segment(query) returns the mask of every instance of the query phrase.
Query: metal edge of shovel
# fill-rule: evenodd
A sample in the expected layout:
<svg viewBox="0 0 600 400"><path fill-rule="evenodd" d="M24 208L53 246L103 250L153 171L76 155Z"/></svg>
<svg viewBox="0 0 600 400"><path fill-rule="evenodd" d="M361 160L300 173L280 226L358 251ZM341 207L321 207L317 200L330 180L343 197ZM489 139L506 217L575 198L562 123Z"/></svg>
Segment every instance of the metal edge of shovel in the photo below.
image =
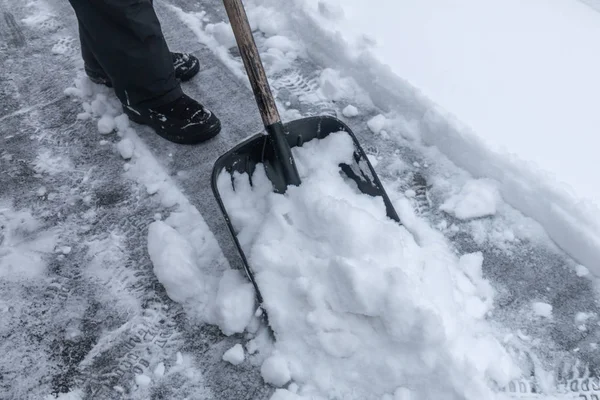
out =
<svg viewBox="0 0 600 400"><path fill-rule="evenodd" d="M261 132L249 138L218 158L214 165L211 184L213 192L221 210L242 260L246 274L254 287L259 305L263 306L263 299L245 254L239 242L237 235L218 190L217 182L222 171L247 173L250 180L257 164L263 164L276 193L284 193L289 185L300 185L301 181L297 171L291 148L300 146L313 139L323 139L331 133L343 131L352 137L355 149L353 165L341 164L340 167L347 177L356 183L358 190L371 196L381 196L386 207L386 213L389 218L399 223L401 222L375 171L355 136L346 124L336 118L329 116L321 116L304 118L282 124L252 33L243 4L241 0L223 0L255 97L267 134ZM232 185L235 190L232 174Z"/></svg>

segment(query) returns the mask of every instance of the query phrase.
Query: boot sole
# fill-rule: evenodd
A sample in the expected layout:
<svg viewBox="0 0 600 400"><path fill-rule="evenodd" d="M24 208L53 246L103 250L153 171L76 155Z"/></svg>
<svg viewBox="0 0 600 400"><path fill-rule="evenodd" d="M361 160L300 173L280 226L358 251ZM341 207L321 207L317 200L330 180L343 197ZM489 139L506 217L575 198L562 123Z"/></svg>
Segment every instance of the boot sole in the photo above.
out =
<svg viewBox="0 0 600 400"><path fill-rule="evenodd" d="M219 134L221 130L221 125L220 120L217 119L215 124L212 125L205 130L200 134L187 133L181 134L180 133L176 134L165 131L159 124L151 120L149 121L124 106L123 109L128 116L130 120L141 125L145 125L150 127L154 130L156 134L169 141L174 143L190 145L199 144L213 138Z"/></svg>

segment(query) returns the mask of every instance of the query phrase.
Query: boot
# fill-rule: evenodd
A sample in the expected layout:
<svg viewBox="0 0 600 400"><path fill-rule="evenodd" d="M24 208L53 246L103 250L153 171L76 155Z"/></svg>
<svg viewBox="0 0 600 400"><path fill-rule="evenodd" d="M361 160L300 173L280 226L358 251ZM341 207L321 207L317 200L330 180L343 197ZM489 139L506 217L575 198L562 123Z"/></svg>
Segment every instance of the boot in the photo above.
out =
<svg viewBox="0 0 600 400"><path fill-rule="evenodd" d="M195 144L203 142L215 136L220 132L221 126L219 119L209 110L195 100L184 94L173 102L157 107L151 108L123 105L123 109L130 119L134 122L152 127L158 135L172 142L182 144Z"/></svg>

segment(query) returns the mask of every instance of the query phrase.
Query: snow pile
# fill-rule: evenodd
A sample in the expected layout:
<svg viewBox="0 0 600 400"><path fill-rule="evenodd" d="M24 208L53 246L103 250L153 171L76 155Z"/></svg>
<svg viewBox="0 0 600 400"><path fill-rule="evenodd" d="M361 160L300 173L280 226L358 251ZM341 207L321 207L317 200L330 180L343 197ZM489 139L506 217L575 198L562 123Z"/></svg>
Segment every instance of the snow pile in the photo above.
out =
<svg viewBox="0 0 600 400"><path fill-rule="evenodd" d="M231 185L231 177L225 172L219 178L219 189L262 293L266 311L277 338L273 353L265 361L261 369L264 380L280 387L292 381L300 386L296 396L314 398L377 399L396 393L417 398L476 399L494 397L490 382L502 386L519 373L484 319L492 307L493 289L481 276L482 254L466 255L458 259L444 243L424 234L418 239L427 245L420 247L406 228L388 219L381 199L359 194L340 176L338 163L351 162L354 149L351 139L346 133L338 133L293 150L303 182L300 187L289 187L285 195L274 194L263 168L259 166L252 177L253 186L249 185L248 176L235 173L235 192Z"/></svg>
<svg viewBox="0 0 600 400"><path fill-rule="evenodd" d="M600 258L600 193L593 183L595 170L588 168L598 146L594 128L600 125L600 114L593 109L599 101L600 85L596 72L600 67L600 53L587 51L596 46L594 40L600 33L600 14L576 1L558 1L549 6L540 0L525 4L517 0L495 3L472 0L459 0L450 6L439 0L379 1L373 3L354 0L304 0L282 3L275 0L254 0L256 9L265 9L288 21L284 29L291 30L305 46L305 51L320 63L353 77L369 94L377 107L411 119L410 136L428 145L434 145L459 166L477 177L495 179L505 201L540 223L557 244L584 265L595 266ZM391 133L380 125L372 124L378 132ZM512 27L508 35L504 28L508 20ZM574 79L555 79L561 76L568 76ZM531 29L533 20L537 29Z"/></svg>

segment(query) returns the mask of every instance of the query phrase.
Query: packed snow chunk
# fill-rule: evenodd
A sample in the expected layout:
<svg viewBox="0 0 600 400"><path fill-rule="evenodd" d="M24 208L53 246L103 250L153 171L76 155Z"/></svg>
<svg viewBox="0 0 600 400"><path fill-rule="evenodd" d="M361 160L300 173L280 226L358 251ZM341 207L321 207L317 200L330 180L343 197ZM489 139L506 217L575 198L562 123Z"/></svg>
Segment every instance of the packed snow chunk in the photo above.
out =
<svg viewBox="0 0 600 400"><path fill-rule="evenodd" d="M533 310L535 314L541 317L550 318L552 317L552 313L553 309L552 305L542 302L534 302L532 305Z"/></svg>
<svg viewBox="0 0 600 400"><path fill-rule="evenodd" d="M266 381L280 387L292 379L302 385L302 395L309 398L378 399L402 387L411 388L415 398L479 399L493 397L487 382L490 377L503 382L518 376L519 370L508 361L497 367L498 360L510 360L503 347L498 344L488 321L480 316L492 305L493 293L481 273L482 254L468 255L459 260L451 249L432 232L419 235L424 247L419 246L407 228L388 219L383 199L360 193L341 173L340 163L352 163L354 150L352 139L345 133L339 132L292 149L302 181L301 186L290 186L285 194L274 193L262 165L258 165L250 183L247 175L222 173L217 183L227 210L261 291L264 307L277 338L272 356L260 368ZM431 384L431 376L436 376L435 384Z"/></svg>
<svg viewBox="0 0 600 400"><path fill-rule="evenodd" d="M471 180L466 183L458 194L453 196L440 206L441 210L462 220L466 220L495 215L500 201L500 195L496 185L493 181L486 179L481 179L477 180Z"/></svg>
<svg viewBox="0 0 600 400"><path fill-rule="evenodd" d="M230 363L234 365L238 365L242 363L245 359L244 350L241 344L237 344L225 352L222 358L225 361Z"/></svg>
<svg viewBox="0 0 600 400"><path fill-rule="evenodd" d="M153 373L156 377L160 377L164 376L165 370L165 364L162 362L161 362L157 364L157 365L154 369Z"/></svg>
<svg viewBox="0 0 600 400"><path fill-rule="evenodd" d="M269 38L264 42L264 46L270 49L270 48L277 49L283 52L295 51L297 48L297 44L293 42L288 38L284 36L280 35L276 35Z"/></svg>
<svg viewBox="0 0 600 400"><path fill-rule="evenodd" d="M137 385L141 387L145 387L149 385L151 382L152 381L150 377L146 375L142 374L139 374L135 376L135 381Z"/></svg>
<svg viewBox="0 0 600 400"><path fill-rule="evenodd" d="M286 30L288 24L284 15L271 8L260 6L247 8L248 18L253 30L257 29L269 36L277 35Z"/></svg>
<svg viewBox="0 0 600 400"><path fill-rule="evenodd" d="M116 129L120 132L124 132L130 127L129 118L126 114L123 113L114 118L115 124Z"/></svg>
<svg viewBox="0 0 600 400"><path fill-rule="evenodd" d="M367 123L368 128L375 134L378 134L385 128L387 120L385 116L384 116L380 114L370 119Z"/></svg>
<svg viewBox="0 0 600 400"><path fill-rule="evenodd" d="M345 117L350 118L355 117L359 115L358 109L355 106L351 105L347 105L342 111L342 113Z"/></svg>
<svg viewBox="0 0 600 400"><path fill-rule="evenodd" d="M148 227L148 250L153 266L154 272L160 282L165 288L170 298L180 304L199 297L203 290L205 277L196 263L197 256L193 247L184 237L173 228L162 221L155 221Z"/></svg>
<svg viewBox="0 0 600 400"><path fill-rule="evenodd" d="M135 146L132 140L128 138L126 138L122 140L117 144L117 148L120 154L123 159L127 160L132 159L135 148Z"/></svg>
<svg viewBox="0 0 600 400"><path fill-rule="evenodd" d="M291 380L291 374L287 362L284 358L277 354L273 354L264 361L261 367L261 374L266 383L272 384L277 387L282 387Z"/></svg>
<svg viewBox="0 0 600 400"><path fill-rule="evenodd" d="M255 303L255 295L253 286L238 270L226 270L219 284L219 288L216 301L216 311L218 324L225 335L231 335L237 333L242 333L251 321L256 308Z"/></svg>
<svg viewBox="0 0 600 400"><path fill-rule="evenodd" d="M578 277L588 276L589 274L589 269L582 265L577 265L576 269L576 273Z"/></svg>
<svg viewBox="0 0 600 400"><path fill-rule="evenodd" d="M220 22L215 24L207 24L205 28L206 32L214 37L218 43L228 49L236 46L236 42L231 25L225 22Z"/></svg>
<svg viewBox="0 0 600 400"><path fill-rule="evenodd" d="M105 114L99 119L97 124L99 133L104 134L109 134L113 132L115 130L116 126L115 119L109 115Z"/></svg>

